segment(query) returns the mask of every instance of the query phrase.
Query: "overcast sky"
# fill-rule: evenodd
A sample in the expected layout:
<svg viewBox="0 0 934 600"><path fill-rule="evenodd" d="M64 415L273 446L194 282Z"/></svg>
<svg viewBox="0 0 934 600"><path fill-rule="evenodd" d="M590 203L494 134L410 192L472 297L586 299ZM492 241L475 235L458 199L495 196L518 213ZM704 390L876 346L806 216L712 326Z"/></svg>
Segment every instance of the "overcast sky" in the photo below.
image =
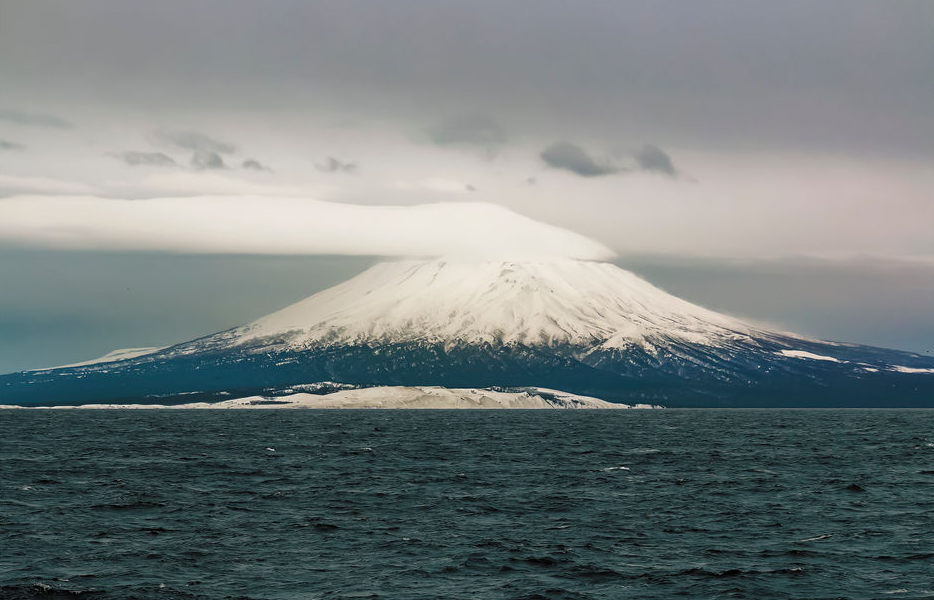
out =
<svg viewBox="0 0 934 600"><path fill-rule="evenodd" d="M0 6L0 197L37 196L61 228L66 226L57 203L73 196L125 202L158 197L244 196L348 204L408 206L429 203L486 203L590 238L625 263L640 264L684 297L717 305L714 284L730 302L713 307L851 341L930 350L934 303L934 2L910 1L481 2L238 2L1 1ZM83 360L67 322L99 322L111 308L103 295L79 310L56 292L70 276L51 268L36 273L23 265L79 264L91 295L128 272L106 267L107 259L157 268L154 280L170 283L182 260L156 259L110 243L107 254L89 254L21 236L0 240L2 287L20 290L0 296L1 370L43 365L43 357ZM187 339L184 329L212 310L212 294L227 285L219 283L188 303L186 317L164 316L161 331ZM352 274L363 265L340 258L306 258L307 273ZM115 337L100 336L100 344L159 345L129 324ZM823 299L844 301L829 332L813 319ZM795 307L783 310L755 290L790 288ZM362 233L354 252L341 245L317 248L317 254L373 254ZM232 321L276 308L258 301L227 317ZM237 279L237 264L257 265L256 258L223 258L227 276ZM297 271L270 267L267 284L276 288ZM223 210L249 221L252 209L239 200ZM443 211L435 225L458 227ZM895 319L891 297L906 299ZM122 221L101 217L95 231ZM38 342L54 322L59 335ZM286 235L264 223L271 239ZM262 265L294 263L269 257Z"/></svg>

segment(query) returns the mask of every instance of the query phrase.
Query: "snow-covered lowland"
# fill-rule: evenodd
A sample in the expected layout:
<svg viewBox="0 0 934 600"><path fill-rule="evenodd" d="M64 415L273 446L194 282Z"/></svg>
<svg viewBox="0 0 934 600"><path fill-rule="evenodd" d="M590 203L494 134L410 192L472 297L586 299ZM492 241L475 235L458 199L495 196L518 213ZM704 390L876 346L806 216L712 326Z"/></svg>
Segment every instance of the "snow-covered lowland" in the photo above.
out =
<svg viewBox="0 0 934 600"><path fill-rule="evenodd" d="M541 388L531 388L520 391L506 391L486 389L452 389L434 386L379 386L367 388L341 390L328 394L297 393L274 397L252 396L212 403L199 402L167 406L155 404L89 404L69 408L99 409L156 408L191 409L265 409L276 408L299 409L650 409L662 407L645 404L629 405L608 402L595 398Z"/></svg>

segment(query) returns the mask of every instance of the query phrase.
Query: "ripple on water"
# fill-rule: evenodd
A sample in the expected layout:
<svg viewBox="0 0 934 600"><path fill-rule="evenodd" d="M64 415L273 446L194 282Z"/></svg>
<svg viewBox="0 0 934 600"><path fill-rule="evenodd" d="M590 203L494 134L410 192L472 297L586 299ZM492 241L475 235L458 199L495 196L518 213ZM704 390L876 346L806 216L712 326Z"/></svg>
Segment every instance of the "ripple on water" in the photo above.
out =
<svg viewBox="0 0 934 600"><path fill-rule="evenodd" d="M930 431L934 430L933 411L722 411L504 412L274 411L265 412L101 411L5 411L0 424L0 598L186 599L509 598L579 599L701 597L923 597L930 594L930 565L934 558L934 505L931 501Z"/></svg>

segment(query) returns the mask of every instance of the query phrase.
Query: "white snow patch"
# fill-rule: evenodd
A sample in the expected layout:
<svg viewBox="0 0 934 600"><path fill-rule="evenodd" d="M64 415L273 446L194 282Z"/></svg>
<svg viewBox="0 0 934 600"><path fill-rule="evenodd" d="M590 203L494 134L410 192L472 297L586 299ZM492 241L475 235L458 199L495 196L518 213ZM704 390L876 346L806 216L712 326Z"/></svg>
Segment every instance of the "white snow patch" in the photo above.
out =
<svg viewBox="0 0 934 600"><path fill-rule="evenodd" d="M32 371L41 371L82 366L119 361L137 357L156 352L163 349L163 347L140 347L138 348L127 348L114 350L101 357L95 359L74 363L53 367L49 367L29 370Z"/></svg>
<svg viewBox="0 0 934 600"><path fill-rule="evenodd" d="M642 404L630 405L607 402L596 398L541 388L533 388L520 392L504 392L480 388L465 388L459 389L428 386L409 387L397 386L381 386L368 388L342 390L326 395L299 393L276 397L253 396L213 403L203 402L175 405L123 404L91 404L74 407L60 406L55 409L273 409L281 408L296 409L657 409L662 407ZM2 408L28 408L24 407L5 406Z"/></svg>
<svg viewBox="0 0 934 600"><path fill-rule="evenodd" d="M845 362L832 357L816 354L810 352L799 350L781 350L781 351L774 353L787 357L826 361L838 363Z"/></svg>
<svg viewBox="0 0 934 600"><path fill-rule="evenodd" d="M916 368L903 366L893 365L889 370L894 372L905 373L929 373L934 374L934 368Z"/></svg>

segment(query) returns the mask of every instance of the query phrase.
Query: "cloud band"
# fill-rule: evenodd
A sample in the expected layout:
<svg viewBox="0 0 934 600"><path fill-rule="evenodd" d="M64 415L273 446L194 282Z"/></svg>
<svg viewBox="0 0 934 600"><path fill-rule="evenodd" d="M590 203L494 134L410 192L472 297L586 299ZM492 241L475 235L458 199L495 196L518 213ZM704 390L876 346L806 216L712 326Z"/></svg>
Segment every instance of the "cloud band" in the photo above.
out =
<svg viewBox="0 0 934 600"><path fill-rule="evenodd" d="M0 200L0 242L18 246L75 250L140 251L204 254L441 256L451 255L490 258L554 258L607 259L614 255L609 249L587 237L519 215L498 205L483 203L444 203L409 206L369 206L334 203L310 199L260 196L209 196L128 200L83 196L18 196Z"/></svg>

